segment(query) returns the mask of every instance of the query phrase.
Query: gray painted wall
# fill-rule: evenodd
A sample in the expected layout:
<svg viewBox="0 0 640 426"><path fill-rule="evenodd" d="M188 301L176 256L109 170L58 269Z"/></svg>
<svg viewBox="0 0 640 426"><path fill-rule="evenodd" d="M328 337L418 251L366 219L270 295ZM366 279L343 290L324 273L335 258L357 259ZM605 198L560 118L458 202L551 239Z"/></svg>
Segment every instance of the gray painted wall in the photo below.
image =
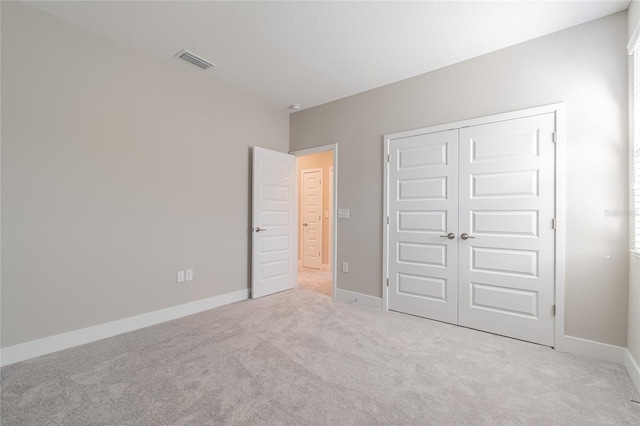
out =
<svg viewBox="0 0 640 426"><path fill-rule="evenodd" d="M15 2L2 2L2 307L2 347L248 288L249 170L250 146L258 145L284 152L288 151L288 116L215 84L215 76L187 65L174 67ZM176 284L176 270L195 269L195 280L188 284Z"/></svg>
<svg viewBox="0 0 640 426"><path fill-rule="evenodd" d="M628 322L628 335L627 342L628 348L637 363L640 365L640 257L630 254L629 287ZM640 4L636 1L632 1L628 11L628 38L630 39L634 30L640 23ZM629 57L630 69L632 73L632 67L633 57ZM630 98L633 98L632 85L630 85ZM634 115L630 114L630 122ZM640 215L640 212L635 213Z"/></svg>
<svg viewBox="0 0 640 426"><path fill-rule="evenodd" d="M340 150L338 208L351 208L351 219L338 221L338 262L350 262L350 272L338 274L338 288L380 297L382 278L383 135L406 130L565 101L567 116L567 221L560 226L566 226L567 243L566 260L566 334L615 345L626 346L627 337L628 253L628 218L605 216L605 210L626 209L628 204L628 173L626 11L608 17L403 81L293 114L290 123L291 150L297 150L337 142Z"/></svg>

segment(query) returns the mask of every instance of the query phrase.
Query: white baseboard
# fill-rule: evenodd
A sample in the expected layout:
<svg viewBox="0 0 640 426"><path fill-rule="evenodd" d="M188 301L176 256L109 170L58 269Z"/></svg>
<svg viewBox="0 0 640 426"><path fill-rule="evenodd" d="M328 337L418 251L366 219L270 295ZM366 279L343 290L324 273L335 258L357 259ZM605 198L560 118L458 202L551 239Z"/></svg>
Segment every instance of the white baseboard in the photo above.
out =
<svg viewBox="0 0 640 426"><path fill-rule="evenodd" d="M375 297L355 292L340 289L336 289L336 296L335 294L337 300L356 304L370 307L380 309L382 309L382 299L378 297Z"/></svg>
<svg viewBox="0 0 640 426"><path fill-rule="evenodd" d="M560 342L557 342L555 349L559 351L584 356L591 358L623 365L626 369L632 381L640 394L640 367L627 348L607 344L588 340L570 336L563 336Z"/></svg>
<svg viewBox="0 0 640 426"><path fill-rule="evenodd" d="M605 361L611 362L622 365L624 364L626 348L588 340L564 335L560 342L556 342L555 349L562 352L566 352Z"/></svg>
<svg viewBox="0 0 640 426"><path fill-rule="evenodd" d="M627 348L625 355L624 364L631 379L640 394L640 367L636 360L633 357L630 351Z"/></svg>
<svg viewBox="0 0 640 426"><path fill-rule="evenodd" d="M0 349L0 367L18 362L114 336L204 311L243 300L248 299L249 293L248 288L234 292L192 302L106 323L19 344Z"/></svg>

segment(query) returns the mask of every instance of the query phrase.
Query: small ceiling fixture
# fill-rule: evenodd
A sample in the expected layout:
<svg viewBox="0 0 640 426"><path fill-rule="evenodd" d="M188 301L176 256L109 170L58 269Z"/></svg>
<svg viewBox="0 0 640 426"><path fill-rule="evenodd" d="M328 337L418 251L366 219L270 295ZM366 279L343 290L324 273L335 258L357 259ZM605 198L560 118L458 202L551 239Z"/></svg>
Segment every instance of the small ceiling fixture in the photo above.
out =
<svg viewBox="0 0 640 426"><path fill-rule="evenodd" d="M178 54L174 55L178 58L183 60L204 70L214 67L217 67L217 65L202 58L186 50L181 50Z"/></svg>
<svg viewBox="0 0 640 426"><path fill-rule="evenodd" d="M293 104L289 106L289 109L295 111L302 109L301 108L301 104Z"/></svg>

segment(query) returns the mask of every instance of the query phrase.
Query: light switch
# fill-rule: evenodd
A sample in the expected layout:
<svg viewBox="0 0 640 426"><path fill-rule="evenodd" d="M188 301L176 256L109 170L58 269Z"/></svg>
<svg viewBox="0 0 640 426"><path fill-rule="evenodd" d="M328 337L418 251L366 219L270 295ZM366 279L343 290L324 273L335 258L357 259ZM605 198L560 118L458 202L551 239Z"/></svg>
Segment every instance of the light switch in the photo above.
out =
<svg viewBox="0 0 640 426"><path fill-rule="evenodd" d="M350 215L349 209L338 209L338 218L341 219L349 219L349 215Z"/></svg>

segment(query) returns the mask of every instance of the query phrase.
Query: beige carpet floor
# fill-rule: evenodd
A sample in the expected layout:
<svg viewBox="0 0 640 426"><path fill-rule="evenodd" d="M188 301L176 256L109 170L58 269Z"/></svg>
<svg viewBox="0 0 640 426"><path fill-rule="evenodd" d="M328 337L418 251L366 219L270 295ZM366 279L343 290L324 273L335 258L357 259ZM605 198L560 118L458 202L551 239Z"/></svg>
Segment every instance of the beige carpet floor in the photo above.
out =
<svg viewBox="0 0 640 426"><path fill-rule="evenodd" d="M554 351L549 348L419 318L336 302L324 294L303 287L255 300L250 300L1 368L0 422L4 425L366 425L453 425L457 424L516 425L523 424L556 425L640 424L640 405L630 400L640 398L622 366Z"/></svg>

